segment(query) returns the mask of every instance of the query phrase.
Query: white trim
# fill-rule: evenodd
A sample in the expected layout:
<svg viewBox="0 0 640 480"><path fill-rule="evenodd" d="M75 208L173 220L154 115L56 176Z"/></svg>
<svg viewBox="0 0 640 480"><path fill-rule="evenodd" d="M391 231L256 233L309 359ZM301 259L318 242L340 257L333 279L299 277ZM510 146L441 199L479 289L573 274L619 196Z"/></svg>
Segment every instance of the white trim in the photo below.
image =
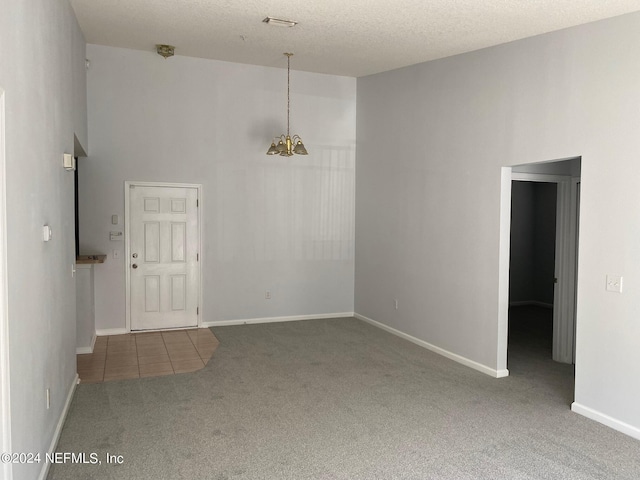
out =
<svg viewBox="0 0 640 480"><path fill-rule="evenodd" d="M76 354L92 354L93 352L97 336L98 335L94 332L91 342L90 346L84 347L77 347L76 350Z"/></svg>
<svg viewBox="0 0 640 480"><path fill-rule="evenodd" d="M366 322L372 325L395 335L449 359L495 378L501 378L506 377L510 374L507 369L494 369L482 364L434 345L393 328L360 314L354 313L355 318Z"/></svg>
<svg viewBox="0 0 640 480"><path fill-rule="evenodd" d="M76 374L69 390L65 404L58 421L47 453L51 454L55 452L71 403L75 392L76 387L79 382L79 376ZM37 480L45 480L48 474L50 463L43 460L43 465Z"/></svg>
<svg viewBox="0 0 640 480"><path fill-rule="evenodd" d="M97 329L96 331L96 335L99 336L105 336L118 335L130 333L126 328L112 328L110 329Z"/></svg>
<svg viewBox="0 0 640 480"><path fill-rule="evenodd" d="M511 180L514 181L540 182L545 183L557 183L566 182L570 181L571 177L563 175L556 175L548 174L532 173L512 172L511 176Z"/></svg>
<svg viewBox="0 0 640 480"><path fill-rule="evenodd" d="M125 207L125 227L124 231L125 253L125 333L131 332L130 270L129 266L131 257L129 240L130 234L130 186L151 187L196 188L197 192L197 198L198 206L197 210L198 218L198 270L199 278L197 326L203 327L203 269L204 259L202 218L203 218L203 189L202 184L190 184L163 182L124 181Z"/></svg>
<svg viewBox="0 0 640 480"><path fill-rule="evenodd" d="M571 406L572 411L623 433L636 439L640 440L640 429L595 410L580 404L577 402L573 402Z"/></svg>
<svg viewBox="0 0 640 480"><path fill-rule="evenodd" d="M5 151L5 103L4 90L0 87L0 452L11 452L11 437L10 386L9 329L8 306L8 286L6 264L7 257L6 242L6 174ZM3 463L0 467L0 477L9 480L13 478L12 465L8 463Z"/></svg>
<svg viewBox="0 0 640 480"><path fill-rule="evenodd" d="M497 367L499 371L507 369L508 331L509 307L509 288L510 254L511 220L512 170L510 166L501 168L501 185L500 208L499 218L500 220L499 243L498 272L498 304L497 349L496 355L497 363Z"/></svg>
<svg viewBox="0 0 640 480"><path fill-rule="evenodd" d="M341 313L322 314L272 317L267 317L246 319L228 320L206 322L202 322L202 327L208 327L225 326L251 324L273 323L308 320L354 317L355 316L354 312L343 312Z"/></svg>

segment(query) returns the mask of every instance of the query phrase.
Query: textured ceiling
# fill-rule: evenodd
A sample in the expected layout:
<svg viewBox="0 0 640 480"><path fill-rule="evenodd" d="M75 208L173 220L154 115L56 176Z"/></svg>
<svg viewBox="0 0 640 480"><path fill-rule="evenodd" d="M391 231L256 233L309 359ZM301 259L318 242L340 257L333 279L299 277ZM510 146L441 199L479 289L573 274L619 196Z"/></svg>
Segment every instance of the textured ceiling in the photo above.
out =
<svg viewBox="0 0 640 480"><path fill-rule="evenodd" d="M88 43L154 51L156 42L176 45L176 55L181 55L260 65L281 67L286 65L285 51L293 51L292 69L357 77L470 51L576 25L640 10L640 0L286 0L70 0ZM261 22L267 16L294 20L300 23L292 28L274 27Z"/></svg>

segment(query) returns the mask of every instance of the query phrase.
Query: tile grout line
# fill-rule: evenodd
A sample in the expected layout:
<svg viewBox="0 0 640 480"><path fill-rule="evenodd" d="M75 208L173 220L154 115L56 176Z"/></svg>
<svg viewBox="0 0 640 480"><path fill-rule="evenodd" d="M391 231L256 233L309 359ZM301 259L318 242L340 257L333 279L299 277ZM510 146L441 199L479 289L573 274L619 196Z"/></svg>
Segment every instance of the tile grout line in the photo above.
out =
<svg viewBox="0 0 640 480"><path fill-rule="evenodd" d="M137 353L137 342L134 335L129 333L124 335L125 338L130 339L126 343L130 344L133 342L135 349L136 368L138 377L128 377L125 375L123 379L122 376L117 376L106 381L106 360L109 356L109 351L110 335L108 338L107 344L107 348L105 360L105 373L103 378L103 382L115 380L126 379L131 379L140 378L138 362ZM121 352L116 352L116 358L118 353L123 353ZM127 367L126 366L119 366L121 367ZM111 352L113 356L114 352ZM118 368L117 366L113 368Z"/></svg>
<svg viewBox="0 0 640 480"><path fill-rule="evenodd" d="M139 350L137 354L138 366L138 371L141 378L146 378L146 376L154 377L155 376L164 376L162 375L155 375L155 374L143 376L142 372L140 368L142 365L140 362L140 355ZM169 357L169 353L164 342L164 338L161 331L157 333L159 337L162 342L162 346L168 359ZM169 365L171 368L171 375L176 375L173 369L173 365L171 365L171 360L169 360ZM136 335L136 347L138 344L138 339ZM153 363L145 364L146 365L154 365ZM161 365L164 362L160 362Z"/></svg>
<svg viewBox="0 0 640 480"><path fill-rule="evenodd" d="M160 335L168 358L169 358L169 362L174 375L176 374L175 371L174 365L168 350L163 333L161 331Z"/></svg>
<svg viewBox="0 0 640 480"><path fill-rule="evenodd" d="M140 370L139 357L138 350L137 337L138 336L134 335L134 341L136 348L136 354L135 356L137 369L138 371L138 378L141 378L140 374Z"/></svg>
<svg viewBox="0 0 640 480"><path fill-rule="evenodd" d="M193 340L189 334L187 332L187 335L200 359L202 361L203 365L206 365L197 346L193 341ZM197 335L197 329L196 331L196 337Z"/></svg>

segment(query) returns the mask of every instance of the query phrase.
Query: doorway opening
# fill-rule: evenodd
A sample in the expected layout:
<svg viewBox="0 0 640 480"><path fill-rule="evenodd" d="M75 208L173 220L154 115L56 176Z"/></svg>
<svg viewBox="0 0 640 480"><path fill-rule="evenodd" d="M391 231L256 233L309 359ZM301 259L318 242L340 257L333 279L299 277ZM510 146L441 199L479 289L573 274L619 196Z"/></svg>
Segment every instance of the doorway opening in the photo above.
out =
<svg viewBox="0 0 640 480"><path fill-rule="evenodd" d="M576 292L580 172L581 158L571 159L503 168L502 176L500 271L500 302L498 368L524 369L535 366L538 360L570 365L575 363Z"/></svg>
<svg viewBox="0 0 640 480"><path fill-rule="evenodd" d="M557 205L558 183L523 180L512 180L511 201L511 223L509 301L508 348L508 363L511 370L518 369L523 370L532 359L551 359L553 350L553 321L556 272L555 264Z"/></svg>

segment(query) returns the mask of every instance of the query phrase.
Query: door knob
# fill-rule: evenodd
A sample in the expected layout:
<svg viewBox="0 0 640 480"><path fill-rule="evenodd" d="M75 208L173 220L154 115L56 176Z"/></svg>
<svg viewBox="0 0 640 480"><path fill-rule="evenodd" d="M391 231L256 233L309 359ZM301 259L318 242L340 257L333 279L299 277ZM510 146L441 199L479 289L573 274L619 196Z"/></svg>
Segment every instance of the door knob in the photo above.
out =
<svg viewBox="0 0 640 480"><path fill-rule="evenodd" d="M132 256L133 258L137 258L138 256L138 254L137 253L133 253Z"/></svg>
<svg viewBox="0 0 640 480"><path fill-rule="evenodd" d="M132 267L132 268L137 269L138 268L137 264L133 264Z"/></svg>

